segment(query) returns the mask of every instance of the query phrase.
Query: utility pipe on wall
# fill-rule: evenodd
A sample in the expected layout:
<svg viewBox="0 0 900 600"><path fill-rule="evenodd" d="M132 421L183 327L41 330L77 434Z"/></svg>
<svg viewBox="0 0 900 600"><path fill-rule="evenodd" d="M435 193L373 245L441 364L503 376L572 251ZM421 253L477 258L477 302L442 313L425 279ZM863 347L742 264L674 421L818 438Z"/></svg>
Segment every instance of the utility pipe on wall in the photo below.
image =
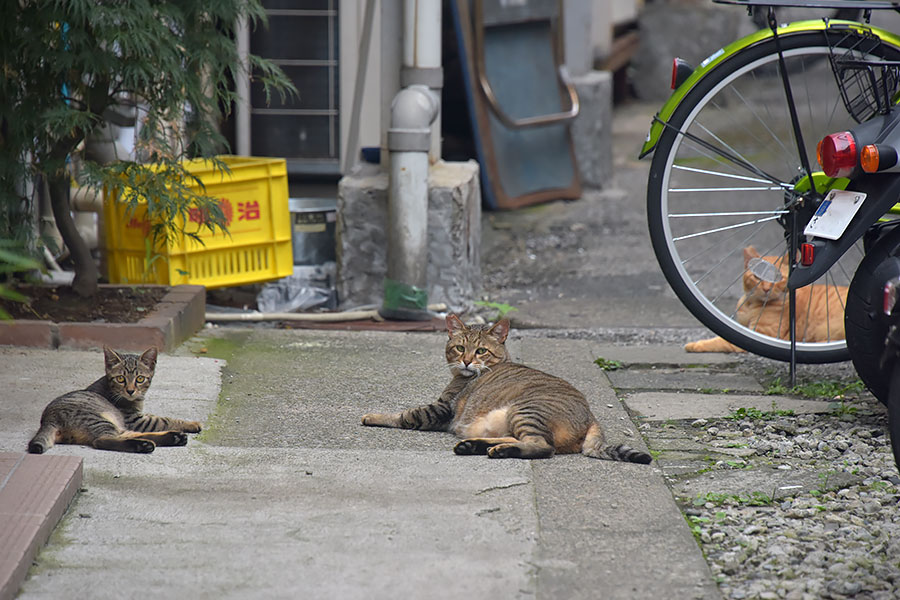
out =
<svg viewBox="0 0 900 600"><path fill-rule="evenodd" d="M418 84L428 86L439 98L443 82L442 59L442 2L438 0L404 0L403 66L401 70L400 84L402 88ZM441 158L440 115L438 114L431 124L431 141L429 155L432 164Z"/></svg>
<svg viewBox="0 0 900 600"><path fill-rule="evenodd" d="M235 120L236 126L235 138L236 154L240 156L249 156L251 152L251 130L249 54L250 36L247 15L242 15L237 19L235 33L238 58L241 65L237 71L235 82L235 87L237 99L235 105Z"/></svg>
<svg viewBox="0 0 900 600"><path fill-rule="evenodd" d="M440 95L433 90L441 87L440 59L441 47L441 3L437 0L404 0L403 69L401 73L401 89L393 99L387 141L390 158L390 184L388 202L388 225L387 274L384 284L384 302L379 312L384 318L407 320L426 320L430 318L427 308L426 274L428 261L428 175L430 162L439 159L439 135L432 135L432 124L436 122L440 111ZM437 137L437 155L433 155Z"/></svg>

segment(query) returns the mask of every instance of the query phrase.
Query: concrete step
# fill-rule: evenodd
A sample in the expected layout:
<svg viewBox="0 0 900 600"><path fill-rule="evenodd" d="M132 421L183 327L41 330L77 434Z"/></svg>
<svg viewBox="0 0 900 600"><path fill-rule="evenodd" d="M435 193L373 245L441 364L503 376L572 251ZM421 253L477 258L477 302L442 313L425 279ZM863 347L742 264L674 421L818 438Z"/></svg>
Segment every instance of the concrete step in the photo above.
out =
<svg viewBox="0 0 900 600"><path fill-rule="evenodd" d="M6 452L0 452L0 600L10 600L15 597L38 551L48 539L53 529L62 517L82 483L82 458L70 456L48 456Z"/></svg>

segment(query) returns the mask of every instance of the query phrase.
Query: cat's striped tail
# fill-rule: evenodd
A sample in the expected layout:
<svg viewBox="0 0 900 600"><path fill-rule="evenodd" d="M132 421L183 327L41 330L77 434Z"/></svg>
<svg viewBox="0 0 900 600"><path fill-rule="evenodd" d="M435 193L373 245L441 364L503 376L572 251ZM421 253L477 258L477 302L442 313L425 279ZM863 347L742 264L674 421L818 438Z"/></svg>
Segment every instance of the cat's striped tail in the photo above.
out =
<svg viewBox="0 0 900 600"><path fill-rule="evenodd" d="M582 453L587 456L599 459L637 463L642 464L648 464L652 461L652 457L647 453L623 444L612 445L606 444L601 430L599 424L594 423L589 428L584 441L582 449Z"/></svg>
<svg viewBox="0 0 900 600"><path fill-rule="evenodd" d="M57 427L50 425L42 425L38 431L28 444L28 452L35 454L42 454L54 446L57 432Z"/></svg>

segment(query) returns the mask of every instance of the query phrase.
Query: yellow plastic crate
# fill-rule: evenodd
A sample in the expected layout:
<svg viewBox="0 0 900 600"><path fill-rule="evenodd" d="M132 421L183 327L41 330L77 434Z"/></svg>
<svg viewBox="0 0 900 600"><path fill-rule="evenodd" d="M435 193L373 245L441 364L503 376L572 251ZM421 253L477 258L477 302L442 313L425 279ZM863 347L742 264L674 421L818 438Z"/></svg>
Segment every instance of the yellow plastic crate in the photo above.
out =
<svg viewBox="0 0 900 600"><path fill-rule="evenodd" d="M286 164L284 159L226 156L220 156L232 172L228 175L216 170L208 160L194 160L185 162L187 169L203 182L206 194L219 199L228 222L228 235L203 230L198 233L204 244L185 236L154 250L161 258L153 261L147 270L145 242L150 227L145 206L139 204L133 213L126 215L127 205L112 197L104 202L108 279L113 283L199 284L211 288L248 284L282 278L293 273L293 258Z"/></svg>

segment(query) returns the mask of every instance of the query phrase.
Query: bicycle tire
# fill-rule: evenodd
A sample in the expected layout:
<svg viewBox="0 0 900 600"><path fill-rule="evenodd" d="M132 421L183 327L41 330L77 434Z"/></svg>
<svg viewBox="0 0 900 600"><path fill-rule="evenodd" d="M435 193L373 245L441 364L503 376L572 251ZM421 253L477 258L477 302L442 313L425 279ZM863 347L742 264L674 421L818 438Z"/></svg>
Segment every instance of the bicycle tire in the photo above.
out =
<svg viewBox="0 0 900 600"><path fill-rule="evenodd" d="M892 451L895 461L895 465L900 466L900 363L896 363L891 370L889 386L889 393L886 404L888 411L888 428Z"/></svg>
<svg viewBox="0 0 900 600"><path fill-rule="evenodd" d="M880 268L889 257L900 257L900 228L896 228L885 234L873 245L860 264L852 280L848 296L845 321L849 354L857 373L862 381L878 400L887 405L891 373L882 370L881 359L888 327L884 319L879 318L879 312L883 309L880 303L880 290L886 277ZM895 265L886 265L892 275L896 270Z"/></svg>
<svg viewBox="0 0 900 600"><path fill-rule="evenodd" d="M678 298L699 321L722 338L747 351L776 360L790 361L790 341L766 334L738 322L737 305L744 291L740 282L744 273L743 248L752 245L763 255L787 255L786 228L776 221L788 213L784 188L797 185L800 162L784 96L775 41L771 37L726 59L697 82L675 109L656 146L648 180L647 207L650 237L660 268ZM825 134L851 128L856 122L846 113L827 59L829 47L823 31L803 31L780 36L809 164L816 168L815 147ZM805 341L798 327L795 358L800 363L822 363L846 360L848 356L839 314L832 314L838 324L825 341ZM819 280L842 295L864 253L860 241ZM712 153L689 135L740 158L776 179L777 185ZM874 57L900 60L900 48L885 43ZM843 41L830 40L842 47L852 45L859 37L849 28ZM797 315L811 307L797 305Z"/></svg>

